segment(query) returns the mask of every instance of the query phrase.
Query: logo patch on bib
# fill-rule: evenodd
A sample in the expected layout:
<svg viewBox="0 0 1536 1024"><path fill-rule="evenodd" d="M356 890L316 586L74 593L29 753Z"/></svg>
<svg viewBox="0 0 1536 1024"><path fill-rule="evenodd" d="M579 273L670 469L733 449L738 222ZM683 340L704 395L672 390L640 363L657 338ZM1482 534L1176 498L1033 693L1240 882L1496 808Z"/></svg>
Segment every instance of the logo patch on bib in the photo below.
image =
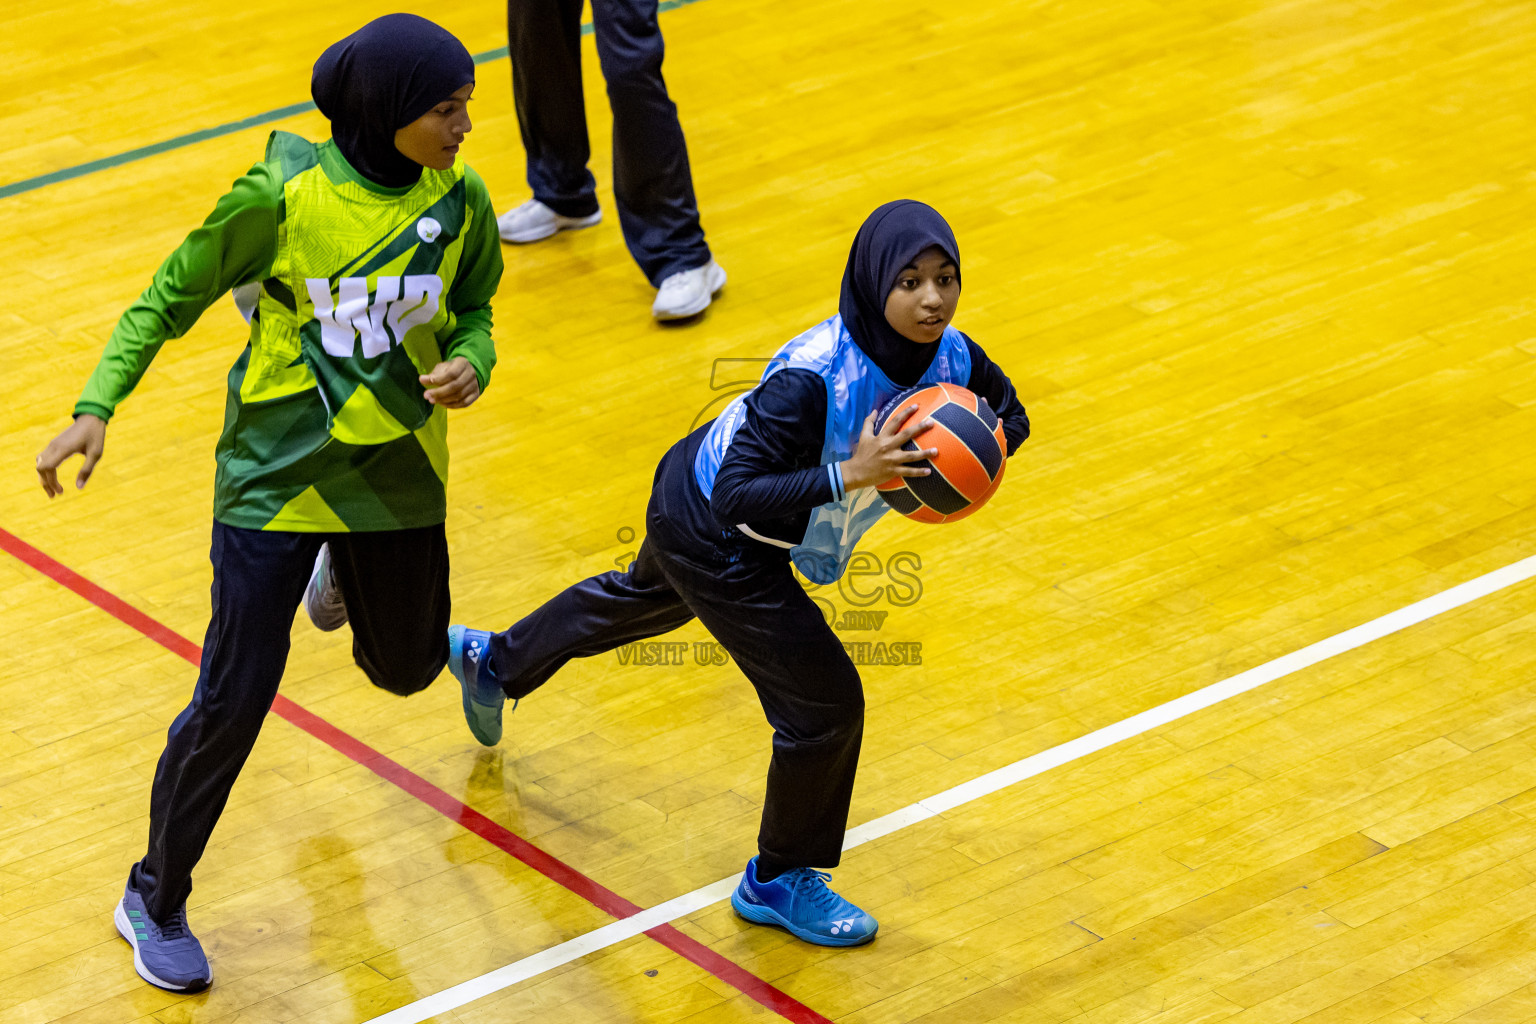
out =
<svg viewBox="0 0 1536 1024"><path fill-rule="evenodd" d="M424 243L431 243L440 235L442 228L438 221L431 217L422 217L417 223L416 227L418 235Z"/></svg>

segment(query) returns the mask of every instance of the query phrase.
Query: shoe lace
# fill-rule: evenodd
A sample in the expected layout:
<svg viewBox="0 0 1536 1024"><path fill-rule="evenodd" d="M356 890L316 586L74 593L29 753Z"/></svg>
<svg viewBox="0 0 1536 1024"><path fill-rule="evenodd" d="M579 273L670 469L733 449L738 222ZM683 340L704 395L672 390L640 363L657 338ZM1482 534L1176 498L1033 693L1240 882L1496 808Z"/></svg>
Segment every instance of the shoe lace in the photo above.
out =
<svg viewBox="0 0 1536 1024"><path fill-rule="evenodd" d="M163 923L159 923L158 927L162 938L168 940L184 939L190 932L186 919L184 906Z"/></svg>
<svg viewBox="0 0 1536 1024"><path fill-rule="evenodd" d="M492 685L496 691L500 691L499 683L494 682L494 669L491 662L489 647L478 640L471 640L465 647L465 658L473 667L470 673L479 686L482 669L493 677ZM515 712L520 699L516 698L512 700L510 712Z"/></svg>
<svg viewBox="0 0 1536 1024"><path fill-rule="evenodd" d="M785 873L784 879L795 895L809 902L822 911L832 911L845 901L827 886L831 877L829 873L817 871L810 868L796 868Z"/></svg>

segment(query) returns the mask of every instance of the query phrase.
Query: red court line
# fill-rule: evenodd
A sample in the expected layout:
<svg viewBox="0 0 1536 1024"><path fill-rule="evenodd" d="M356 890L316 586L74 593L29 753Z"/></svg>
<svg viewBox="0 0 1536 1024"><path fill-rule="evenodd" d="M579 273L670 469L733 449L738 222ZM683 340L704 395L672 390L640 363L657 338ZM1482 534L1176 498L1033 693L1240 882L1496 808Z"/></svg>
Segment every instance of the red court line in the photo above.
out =
<svg viewBox="0 0 1536 1024"><path fill-rule="evenodd" d="M430 806L553 881L618 919L628 918L644 909L625 899L347 733L279 693L271 710L287 721ZM201 647L0 527L0 548L193 664L200 664ZM667 923L643 933L794 1024L833 1024L827 1018Z"/></svg>

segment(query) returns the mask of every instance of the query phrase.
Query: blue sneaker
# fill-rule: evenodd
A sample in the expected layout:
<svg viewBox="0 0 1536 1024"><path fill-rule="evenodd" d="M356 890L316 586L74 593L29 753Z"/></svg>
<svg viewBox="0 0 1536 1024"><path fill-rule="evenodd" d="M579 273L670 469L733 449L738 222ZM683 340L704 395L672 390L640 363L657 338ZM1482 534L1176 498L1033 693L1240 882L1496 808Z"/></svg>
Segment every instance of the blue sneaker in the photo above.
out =
<svg viewBox="0 0 1536 1024"><path fill-rule="evenodd" d="M135 971L150 984L172 991L189 993L201 991L211 985L212 975L210 965L199 942L187 925L184 906L167 922L159 925L149 917L141 894L129 884L114 914L114 922L119 933L133 948Z"/></svg>
<svg viewBox="0 0 1536 1024"><path fill-rule="evenodd" d="M828 889L829 874L808 868L793 869L767 883L759 882L756 877L757 857L752 857L741 882L731 897L732 906L739 915L753 922L780 926L805 941L824 946L852 946L864 944L875 938L879 926L875 918Z"/></svg>
<svg viewBox="0 0 1536 1024"><path fill-rule="evenodd" d="M450 650L448 668L461 685L463 710L471 732L482 745L495 746L502 737L502 711L506 696L489 667L489 642L492 634L487 631L471 629L461 625L451 625L448 631Z"/></svg>

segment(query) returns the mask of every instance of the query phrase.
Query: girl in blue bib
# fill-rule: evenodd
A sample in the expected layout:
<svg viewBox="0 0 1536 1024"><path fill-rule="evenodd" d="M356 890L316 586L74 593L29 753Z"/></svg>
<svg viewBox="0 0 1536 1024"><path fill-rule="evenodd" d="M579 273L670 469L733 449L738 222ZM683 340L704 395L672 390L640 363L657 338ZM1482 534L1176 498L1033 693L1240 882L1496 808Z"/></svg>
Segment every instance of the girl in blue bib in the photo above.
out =
<svg viewBox="0 0 1536 1024"><path fill-rule="evenodd" d="M815 583L839 578L858 539L887 508L873 486L894 476L926 474L910 464L935 454L930 450L906 451L901 446L928 426L899 411L876 433L875 411L909 386L946 382L962 385L984 398L1001 419L1010 455L1030 434L1027 416L1006 376L972 340L950 326L960 293L960 256L951 229L935 209L904 199L875 209L854 239L843 279L838 314L791 340L778 352L756 387L668 450L658 468L647 514L647 536L630 568L578 582L501 633L451 626L449 668L460 682L470 728L486 746L500 741L503 700L526 697L573 657L588 657L671 631L697 618L725 648L754 686L774 733L758 846L731 901L739 914L754 922L777 925L810 942L834 947L871 941L879 925L870 915L832 892L822 868L839 864L862 737L864 699L858 672L830 625L790 570L793 565Z"/></svg>

